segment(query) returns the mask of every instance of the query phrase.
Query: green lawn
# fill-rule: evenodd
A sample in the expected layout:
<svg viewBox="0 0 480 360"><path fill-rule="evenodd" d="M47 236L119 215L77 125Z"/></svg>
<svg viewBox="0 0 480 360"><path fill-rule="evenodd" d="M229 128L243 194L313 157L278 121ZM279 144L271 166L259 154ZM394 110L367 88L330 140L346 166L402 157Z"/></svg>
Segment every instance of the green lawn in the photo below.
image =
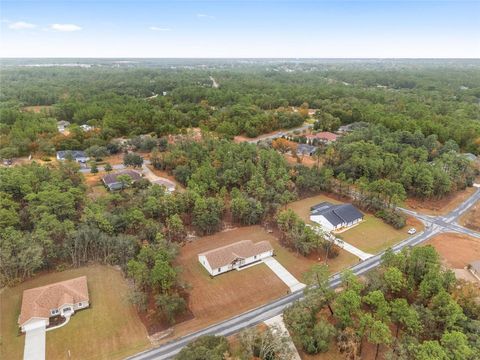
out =
<svg viewBox="0 0 480 360"><path fill-rule="evenodd" d="M387 224L380 219L370 214L365 214L365 220L357 226L337 235L340 238L366 252L374 254L379 252L405 239L409 236L407 232L409 228L414 227L419 231L424 227L413 219L409 219L406 226L402 229L398 230ZM287 207L293 210L307 223L314 224L309 220L310 212L310 207L321 202L327 201L334 204L339 204L339 201L322 194L290 203Z"/></svg>
<svg viewBox="0 0 480 360"><path fill-rule="evenodd" d="M403 229L398 230L387 224L380 219L367 213L363 222L356 226L342 233L338 234L338 237L368 253L375 254L407 238L410 235L407 233L409 226L405 226Z"/></svg>
<svg viewBox="0 0 480 360"><path fill-rule="evenodd" d="M46 359L67 359L69 350L71 359L119 359L139 351L147 349L150 345L146 331L135 310L126 300L127 286L120 272L110 267L97 265L55 273L41 275L25 282L13 288L4 289L0 296L1 320L1 339L0 358L9 360L22 359L24 343L24 335L18 336L18 330L17 321L20 309L23 290L77 277L86 274L88 283L91 307L76 313L64 327L47 332L46 341Z"/></svg>

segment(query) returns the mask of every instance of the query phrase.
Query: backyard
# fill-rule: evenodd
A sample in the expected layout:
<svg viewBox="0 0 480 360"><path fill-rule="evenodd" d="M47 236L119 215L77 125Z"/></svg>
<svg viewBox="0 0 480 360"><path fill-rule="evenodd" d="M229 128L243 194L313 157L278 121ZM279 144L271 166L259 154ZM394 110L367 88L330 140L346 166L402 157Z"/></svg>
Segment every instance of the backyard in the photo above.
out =
<svg viewBox="0 0 480 360"><path fill-rule="evenodd" d="M91 307L75 314L69 323L63 327L47 332L46 339L46 359L53 359L121 359L128 355L147 349L150 345L146 331L135 310L126 300L128 288L122 276L121 272L111 267L97 265L59 272L43 274L12 288L4 288L0 296L0 307L2 316L1 327L1 358L11 360L22 359L25 335L19 335L17 321L21 306L23 290L85 275L87 275Z"/></svg>

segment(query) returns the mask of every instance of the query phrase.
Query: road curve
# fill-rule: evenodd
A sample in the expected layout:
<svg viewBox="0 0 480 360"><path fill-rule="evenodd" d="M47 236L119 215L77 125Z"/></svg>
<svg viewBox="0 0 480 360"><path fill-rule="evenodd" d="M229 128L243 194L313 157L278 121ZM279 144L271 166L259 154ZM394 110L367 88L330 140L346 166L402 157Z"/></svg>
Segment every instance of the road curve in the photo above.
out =
<svg viewBox="0 0 480 360"><path fill-rule="evenodd" d="M222 335L227 336L238 332L246 328L250 327L282 313L284 309L296 301L303 298L303 291L297 291L264 305L203 329L173 340L159 347L142 352L128 358L130 360L163 360L172 359L185 345L199 337L205 335ZM412 212L408 212L426 222L427 225L425 230L399 243L392 247L394 251L399 251L405 247L415 246L423 242L444 231L451 231L455 232L459 229L466 229L456 224L458 217L470 208L476 201L480 200L480 188L473 195L466 200L450 213L443 217L428 217L428 221L425 221L426 216ZM354 274L361 275L380 265L384 251L350 267ZM340 283L340 274L336 273L330 279L330 287L337 287ZM479 238L479 233L472 232Z"/></svg>

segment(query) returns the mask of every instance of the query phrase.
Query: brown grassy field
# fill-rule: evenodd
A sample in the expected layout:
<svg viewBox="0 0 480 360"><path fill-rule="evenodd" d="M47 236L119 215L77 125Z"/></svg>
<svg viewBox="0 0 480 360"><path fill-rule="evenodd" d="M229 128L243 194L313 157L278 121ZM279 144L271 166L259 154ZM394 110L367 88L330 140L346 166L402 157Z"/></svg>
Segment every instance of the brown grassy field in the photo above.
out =
<svg viewBox="0 0 480 360"><path fill-rule="evenodd" d="M454 268L462 268L466 266L472 261L480 259L480 239L467 236L467 235L451 233L444 233L436 236L426 243L435 247L435 248L442 258L447 266Z"/></svg>
<svg viewBox="0 0 480 360"><path fill-rule="evenodd" d="M471 209L461 217L459 222L461 225L471 229L475 231L480 231L480 201L476 202Z"/></svg>
<svg viewBox="0 0 480 360"><path fill-rule="evenodd" d="M374 254L391 246L409 237L407 232L409 228L414 227L419 231L423 230L423 224L419 221L413 218L408 218L407 225L403 228L398 230L387 224L380 219L372 215L367 213L364 221L360 224L337 235L342 239L366 252ZM320 195L307 198L289 204L288 207L295 211L306 223L314 224L309 220L310 212L310 207L321 202L326 201L336 204L341 203L337 200L325 195Z"/></svg>
<svg viewBox="0 0 480 360"><path fill-rule="evenodd" d="M441 199L433 200L407 199L406 204L407 208L426 214L431 215L444 215L455 209L458 206L466 199L472 195L476 191L476 187L470 187L466 189L449 195Z"/></svg>
<svg viewBox="0 0 480 360"><path fill-rule="evenodd" d="M223 274L212 279L204 268L199 263L197 257L198 253L206 251L241 240L251 240L255 242L267 239L275 249L276 259L300 280L302 274L318 261L314 258L307 258L293 253L282 247L274 236L268 233L260 225L237 228L197 239L181 248L177 263L182 269L182 278L191 285L189 307L195 317L194 319L175 325L174 336L179 336L217 322L261 305L287 294L288 287L263 263L241 271L233 271ZM333 272L356 262L356 258L342 252L340 256L330 261Z"/></svg>
<svg viewBox="0 0 480 360"><path fill-rule="evenodd" d="M97 265L53 273L40 275L13 288L5 288L0 296L1 320L1 337L0 358L4 359L13 360L22 358L25 336L18 336L17 320L20 310L23 290L40 286L84 275L88 278L89 291L91 307L76 313L68 324L61 328L47 332L46 341L46 359L67 359L69 350L72 359L120 359L133 353L147 349L150 345L146 331L135 310L128 302L126 298L128 289L120 271L110 267Z"/></svg>
<svg viewBox="0 0 480 360"><path fill-rule="evenodd" d="M35 106L26 106L22 108L23 110L28 112L39 113L43 111L48 111L53 108L52 107L51 105L39 105Z"/></svg>

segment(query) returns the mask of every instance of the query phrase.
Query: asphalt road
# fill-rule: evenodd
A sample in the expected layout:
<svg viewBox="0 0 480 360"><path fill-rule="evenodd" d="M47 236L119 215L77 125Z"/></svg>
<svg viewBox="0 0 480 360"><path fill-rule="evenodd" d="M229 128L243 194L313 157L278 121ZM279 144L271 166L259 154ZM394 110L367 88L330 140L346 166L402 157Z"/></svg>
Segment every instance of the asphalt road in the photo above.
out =
<svg viewBox="0 0 480 360"><path fill-rule="evenodd" d="M282 313L284 309L297 300L303 298L303 291L297 291L267 304L201 330L176 339L157 348L149 350L135 355L129 358L131 360L161 360L172 359L181 349L190 342L203 335L207 335L211 334L227 336L238 332L244 329L255 325ZM437 217L428 216L404 209L403 210L423 221L426 225L425 230L401 242L393 247L393 251L398 251L405 247L417 245L425 241L442 232L460 232L480 238L480 234L460 226L457 223L458 218L473 205L476 201L480 200L480 188L475 193L451 212L445 216ZM380 265L383 252L355 265L350 268L356 275L361 275ZM330 287L337 287L340 283L340 274L336 274L331 277L330 282Z"/></svg>

